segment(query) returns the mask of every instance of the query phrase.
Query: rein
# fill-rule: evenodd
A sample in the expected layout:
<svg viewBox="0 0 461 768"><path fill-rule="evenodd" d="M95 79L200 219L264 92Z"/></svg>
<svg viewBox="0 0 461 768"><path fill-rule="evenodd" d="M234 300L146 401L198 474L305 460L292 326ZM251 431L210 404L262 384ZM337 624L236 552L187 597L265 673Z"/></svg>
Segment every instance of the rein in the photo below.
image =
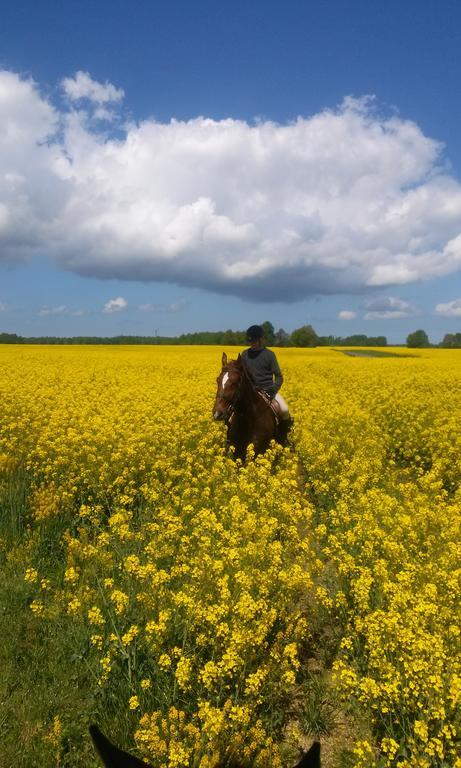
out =
<svg viewBox="0 0 461 768"><path fill-rule="evenodd" d="M226 410L225 424L229 424L234 416L236 410L236 406L241 398L241 391L245 378L254 393L262 399L266 406L270 408L275 419L276 426L279 421L279 417L266 393L254 386L252 379L244 363L242 361L241 370L235 394L231 399L227 398L223 395L218 395L217 399L228 403ZM230 365L226 367L223 372L229 372Z"/></svg>
<svg viewBox="0 0 461 768"><path fill-rule="evenodd" d="M229 424L236 411L236 407L240 400L242 388L245 380L249 383L251 388L256 392L258 392L253 386L245 364L242 362L238 381L234 395L231 399L227 398L223 395L218 395L217 399L228 403L226 411L225 423ZM226 366L223 372L229 372L230 369L235 368L235 366Z"/></svg>
<svg viewBox="0 0 461 768"><path fill-rule="evenodd" d="M238 359L228 361L227 355L223 354L221 373L217 380L218 386L215 409L213 413L214 419L224 421L227 427L227 446L234 449L236 458L245 463L248 445L252 443L255 450L255 455L262 453L268 448L272 439L279 441L278 435L279 415L276 411L276 405L264 391L257 387L251 372L240 355Z"/></svg>

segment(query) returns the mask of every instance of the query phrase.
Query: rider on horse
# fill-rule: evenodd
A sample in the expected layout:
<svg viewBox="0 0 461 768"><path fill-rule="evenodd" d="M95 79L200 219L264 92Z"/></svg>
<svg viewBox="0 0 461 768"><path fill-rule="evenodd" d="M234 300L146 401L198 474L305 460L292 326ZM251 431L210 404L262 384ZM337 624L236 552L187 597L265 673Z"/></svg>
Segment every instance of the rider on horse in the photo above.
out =
<svg viewBox="0 0 461 768"><path fill-rule="evenodd" d="M283 383L283 377L276 357L273 351L268 349L264 345L264 329L259 325L252 325L247 329L246 338L251 347L242 353L242 359L245 366L252 376L256 386L266 394L271 401L275 401L277 408L277 413L280 420L278 430L280 440L284 443L292 425L292 421L287 403L278 391Z"/></svg>

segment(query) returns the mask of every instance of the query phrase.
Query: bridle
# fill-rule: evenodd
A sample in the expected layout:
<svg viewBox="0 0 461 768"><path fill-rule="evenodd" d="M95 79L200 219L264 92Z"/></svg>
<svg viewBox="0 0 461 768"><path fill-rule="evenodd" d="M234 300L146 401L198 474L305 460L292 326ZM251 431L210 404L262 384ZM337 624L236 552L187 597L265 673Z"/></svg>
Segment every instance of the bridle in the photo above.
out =
<svg viewBox="0 0 461 768"><path fill-rule="evenodd" d="M223 401L228 404L224 412L225 413L224 420L227 425L231 419L235 412L235 408L240 398L242 385L245 372L243 366L239 377L234 395L230 399L224 395L217 394L216 401ZM229 366L227 366L221 371L221 376L229 372Z"/></svg>

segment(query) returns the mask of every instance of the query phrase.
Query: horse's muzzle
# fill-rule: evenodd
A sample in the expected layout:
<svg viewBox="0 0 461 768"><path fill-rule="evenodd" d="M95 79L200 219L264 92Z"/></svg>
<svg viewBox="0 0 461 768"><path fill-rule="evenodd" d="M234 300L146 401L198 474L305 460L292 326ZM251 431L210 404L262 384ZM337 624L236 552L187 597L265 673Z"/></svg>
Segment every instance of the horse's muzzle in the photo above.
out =
<svg viewBox="0 0 461 768"><path fill-rule="evenodd" d="M216 420L224 420L225 418L225 414L224 412L220 412L216 410L216 411L213 412L213 419Z"/></svg>

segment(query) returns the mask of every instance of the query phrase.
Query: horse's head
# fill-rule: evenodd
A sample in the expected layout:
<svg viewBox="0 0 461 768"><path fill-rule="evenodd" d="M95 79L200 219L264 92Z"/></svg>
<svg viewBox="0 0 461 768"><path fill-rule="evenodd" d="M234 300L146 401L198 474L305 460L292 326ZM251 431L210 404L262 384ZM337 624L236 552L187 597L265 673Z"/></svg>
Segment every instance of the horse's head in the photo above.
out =
<svg viewBox="0 0 461 768"><path fill-rule="evenodd" d="M233 407L238 399L243 371L240 353L237 360L228 360L226 353L222 354L222 369L217 379L217 392L215 401L212 412L214 420L226 420L231 415Z"/></svg>

